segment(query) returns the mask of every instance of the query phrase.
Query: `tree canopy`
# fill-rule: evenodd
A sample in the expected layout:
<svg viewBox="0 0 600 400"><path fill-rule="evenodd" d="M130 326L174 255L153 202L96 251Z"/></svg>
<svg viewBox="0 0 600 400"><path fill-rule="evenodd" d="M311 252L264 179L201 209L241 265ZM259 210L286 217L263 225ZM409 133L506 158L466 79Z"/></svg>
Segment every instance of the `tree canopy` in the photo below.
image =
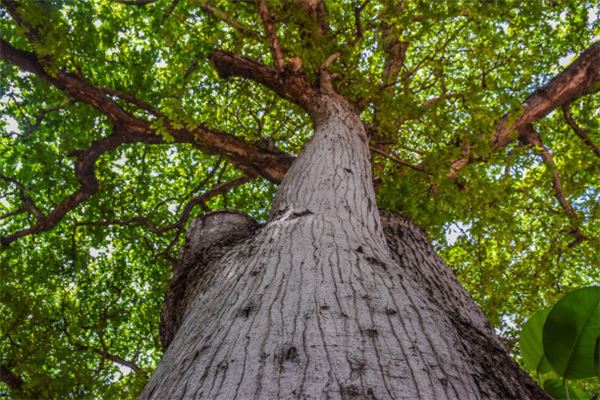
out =
<svg viewBox="0 0 600 400"><path fill-rule="evenodd" d="M517 329L535 309L553 302L569 289L600 281L600 193L597 188L600 175L600 8L595 1L346 1L246 1L172 0L0 1L0 311L0 394L13 387L46 398L129 398L138 394L161 355L157 325L164 292L191 218L211 210L236 208L264 222L277 184L312 132L311 122L289 90L300 76L317 85L326 80L358 109L371 139L372 163L380 208L407 215L421 225L517 357Z"/></svg>

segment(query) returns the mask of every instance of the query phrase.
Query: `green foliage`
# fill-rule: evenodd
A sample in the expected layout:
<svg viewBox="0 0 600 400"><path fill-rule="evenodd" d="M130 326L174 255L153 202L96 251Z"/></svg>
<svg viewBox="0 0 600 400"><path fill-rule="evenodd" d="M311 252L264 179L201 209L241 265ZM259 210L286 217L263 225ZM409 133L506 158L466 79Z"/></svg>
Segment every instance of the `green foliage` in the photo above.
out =
<svg viewBox="0 0 600 400"><path fill-rule="evenodd" d="M546 356L555 371L565 378L570 379L577 379L596 376L600 376L600 361L597 357L600 338L600 287L588 287L576 290L563 297L552 309L548 315L543 329L543 342Z"/></svg>
<svg viewBox="0 0 600 400"><path fill-rule="evenodd" d="M545 321L550 309L542 309L529 318L523 326L520 338L520 345L523 361L526 367L530 370L540 375L550 371L551 367L544 353L544 349L542 339L543 330Z"/></svg>
<svg viewBox="0 0 600 400"><path fill-rule="evenodd" d="M577 388L569 387L562 381L558 379L550 379L545 381L543 386L545 391L552 396L553 399L558 400L588 400L591 398L585 392Z"/></svg>
<svg viewBox="0 0 600 400"><path fill-rule="evenodd" d="M520 339L523 362L528 369L537 375L537 380L555 399L564 398L590 398L587 394L579 389L568 386L567 380L596 377L594 393L598 391L598 384L600 380L600 359L599 355L600 339L600 287L592 286L574 290L566 295L550 308L540 310L530 317L528 321L524 324ZM548 378L548 376L560 376L562 379Z"/></svg>
<svg viewBox="0 0 600 400"><path fill-rule="evenodd" d="M241 175L236 167L185 144L175 143L166 126L191 128L202 124L256 143L268 138L280 149L296 155L311 135L311 121L299 108L249 80L219 80L207 57L214 48L227 49L270 64L272 57L253 1L158 0L139 7L110 1L21 1L19 24L0 6L0 37L19 48L51 57L44 69L53 77L61 70L83 75L92 85L126 93L160 110L159 118L122 99L115 101L129 113L148 120L167 143L125 145L100 157L95 170L101 189L65 216L51 231L22 238L0 252L0 363L25 380L21 398L134 398L161 357L157 327L163 295L187 225L174 229L188 201ZM331 67L336 89L357 104L367 104L360 117L379 126L371 142L398 159L428 168L427 174L373 154L374 174L381 179L378 196L379 206L411 216L423 227L515 355L519 353L517 334L527 315L554 302L569 289L600 282L600 193L597 186L600 164L589 147L574 134L559 111L551 114L534 125L554 156L566 195L578 215L579 227L588 240L573 246L572 223L554 196L552 176L535 151L516 142L496 152L489 151L494 127L504 114L516 115L522 102L600 36L598 2L585 0L496 2L472 0L440 2L406 0L400 9L394 1L327 1L329 31L320 33L321 25L294 2L269 2L286 58L301 57L305 73L315 82L322 62L336 50L343 54ZM113 133L110 121L89 105L72 100L44 80L2 61L0 65L0 174L21 184L0 179L0 237L34 225L35 217L21 210L24 195L46 214L78 188L72 154ZM276 187L258 178L191 208L191 217L218 208L237 208L265 221ZM600 144L599 93L580 97L570 108L574 118L594 143ZM394 84L381 87L387 47L395 38L410 43ZM466 166L455 183L447 178L449 165L459 157L465 142L482 162ZM526 366L539 368L539 351L522 343ZM362 35L358 35L355 6L361 6ZM207 4L217 8L216 17L202 8ZM28 37L35 30L41 35L35 44ZM139 370L133 371L122 362L132 362ZM0 398L8 391L0 383Z"/></svg>

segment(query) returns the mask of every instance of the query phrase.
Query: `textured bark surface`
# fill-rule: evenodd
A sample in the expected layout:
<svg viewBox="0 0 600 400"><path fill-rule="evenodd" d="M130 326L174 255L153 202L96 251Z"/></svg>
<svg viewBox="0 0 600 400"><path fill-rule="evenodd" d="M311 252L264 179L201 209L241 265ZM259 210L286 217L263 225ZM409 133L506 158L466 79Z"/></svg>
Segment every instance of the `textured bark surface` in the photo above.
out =
<svg viewBox="0 0 600 400"><path fill-rule="evenodd" d="M547 397L516 365L498 343L478 308L434 251L421 230L409 221L386 213L380 218L372 186L367 140L362 124L351 108L336 96L322 95L320 113L315 118L315 136L284 177L272 209L270 221L233 244L201 266L202 272L187 275L192 282L199 275L198 283L184 290L187 305L162 361L141 396L145 399L484 399L492 398L539 399ZM165 316L163 326L179 319Z"/></svg>

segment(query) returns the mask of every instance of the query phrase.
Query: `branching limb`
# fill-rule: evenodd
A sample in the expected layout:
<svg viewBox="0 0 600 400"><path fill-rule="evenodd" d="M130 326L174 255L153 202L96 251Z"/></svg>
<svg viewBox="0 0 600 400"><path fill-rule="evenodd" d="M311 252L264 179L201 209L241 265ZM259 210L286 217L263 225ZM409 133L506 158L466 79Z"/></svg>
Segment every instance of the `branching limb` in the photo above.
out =
<svg viewBox="0 0 600 400"><path fill-rule="evenodd" d="M574 120L571 114L570 109L570 104L565 104L561 107L563 108L563 114L566 122L571 128L580 138L596 155L596 156L600 157L600 148L590 139L586 133Z"/></svg>
<svg viewBox="0 0 600 400"><path fill-rule="evenodd" d="M320 85L323 90L333 93L334 91L333 87L331 82L333 77L329 71L329 67L341 56L341 52L337 51L327 57L320 67Z"/></svg>
<svg viewBox="0 0 600 400"><path fill-rule="evenodd" d="M497 126L492 141L491 150L492 152L504 147L517 139L526 140L529 133L529 127L535 122L541 119L557 108L569 103L582 96L597 91L600 87L600 42L596 42L585 50L578 59L545 85L538 89L523 103L517 115L509 113L503 117ZM460 159L455 161L456 167L452 173L455 175L467 165L480 160L467 153Z"/></svg>
<svg viewBox="0 0 600 400"><path fill-rule="evenodd" d="M533 147L540 155L546 167L552 175L552 183L555 197L565 212L571 224L572 229L570 233L574 236L575 242L571 245L575 245L586 239L579 227L580 223L579 219L574 209L564 193L560 172L549 149L543 143L538 133L534 130L532 126L528 126L526 133L521 134L520 138L524 143Z"/></svg>
<svg viewBox="0 0 600 400"><path fill-rule="evenodd" d="M71 154L77 157L75 164L75 174L80 186L77 190L61 202L48 214L39 216L35 225L0 238L0 245L4 246L9 244L22 237L50 230L61 221L64 216L70 211L93 195L99 189L99 183L95 174L95 163L100 156L104 153L115 149L119 146L126 143L135 143L139 142L148 143L158 143L163 142L161 138L155 136L126 134L118 131L109 136L94 142L91 147L83 151L78 151Z"/></svg>
<svg viewBox="0 0 600 400"><path fill-rule="evenodd" d="M257 0L258 9L265 31L269 44L270 51L275 64L276 70L283 71L284 63L283 54L279 40L276 33L275 24L275 19L269 12L266 0Z"/></svg>
<svg viewBox="0 0 600 400"><path fill-rule="evenodd" d="M496 130L493 146L494 150L505 146L516 138L513 132L527 132L529 125L547 115L555 109L569 103L582 96L598 90L600 79L600 42L596 42L584 51L577 60L554 78L531 95L522 105L522 110L515 120L514 115L508 115L504 117ZM509 121L514 119L514 123Z"/></svg>
<svg viewBox="0 0 600 400"><path fill-rule="evenodd" d="M54 76L47 74L35 54L14 48L10 43L0 39L0 57L12 64L35 74L49 82L73 98L91 105L110 119L116 126L132 135L159 136L149 122L135 117L121 108L111 97L115 95L156 115L161 115L158 111L133 97L117 91L95 87L79 76L61 71ZM281 151L275 152L260 148L234 136L200 125L193 130L168 128L176 142L191 144L208 154L218 155L242 169L245 173L258 174L274 182L280 182L294 158ZM304 77L296 76L285 79L278 77L276 73L265 65L239 56L215 52L213 59L215 63L223 67L222 74L237 75L248 74L260 81L260 76L264 82L270 82L272 87L278 87L280 91L288 93L288 97L299 97L303 88L309 86Z"/></svg>
<svg viewBox="0 0 600 400"><path fill-rule="evenodd" d="M220 50L216 50L211 54L210 59L215 67L221 78L237 77L248 78L269 88L285 99L297 104L302 107L310 113L319 112L318 101L318 93L316 89L311 86L304 74L285 71L279 73L266 65L257 61L243 56Z"/></svg>

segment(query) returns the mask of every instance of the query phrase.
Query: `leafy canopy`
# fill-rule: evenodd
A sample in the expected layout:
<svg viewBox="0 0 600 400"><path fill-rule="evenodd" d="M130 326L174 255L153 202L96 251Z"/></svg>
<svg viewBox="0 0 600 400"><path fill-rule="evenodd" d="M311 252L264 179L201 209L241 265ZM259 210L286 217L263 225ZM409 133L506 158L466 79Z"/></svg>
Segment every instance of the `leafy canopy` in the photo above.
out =
<svg viewBox="0 0 600 400"><path fill-rule="evenodd" d="M515 126L528 109L525 101L598 40L600 10L594 1L346 1L266 1L266 15L254 1L163 0L27 1L2 0L0 26L0 237L9 238L0 250L0 364L3 376L0 394L13 387L30 396L65 398L127 398L136 396L161 356L157 326L163 294L191 216L224 207L239 209L264 221L279 178L253 166L266 157L285 167L311 135L311 122L303 110L249 79L221 80L209 59L215 48L243 55L282 71L297 68L316 84L325 60L336 54L330 66L334 88L359 108L370 135L379 206L411 216L428 231L434 243L513 350L518 327L532 311L555 300L568 289L599 281L600 196L598 191L600 130L598 81L562 102L556 102L522 129L508 129L497 146L499 126Z"/></svg>

